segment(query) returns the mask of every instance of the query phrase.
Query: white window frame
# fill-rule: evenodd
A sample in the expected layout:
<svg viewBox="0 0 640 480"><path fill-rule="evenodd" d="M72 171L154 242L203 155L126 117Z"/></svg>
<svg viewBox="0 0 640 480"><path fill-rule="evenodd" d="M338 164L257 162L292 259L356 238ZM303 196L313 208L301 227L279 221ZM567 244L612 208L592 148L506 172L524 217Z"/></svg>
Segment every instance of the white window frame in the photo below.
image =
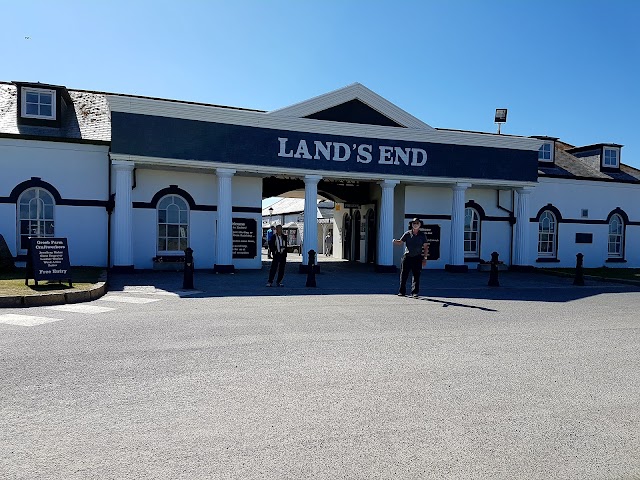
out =
<svg viewBox="0 0 640 480"><path fill-rule="evenodd" d="M604 147L602 157L602 166L610 168L618 168L620 164L620 149L615 147ZM610 164L606 163L607 159L607 152L615 152L615 164Z"/></svg>
<svg viewBox="0 0 640 480"><path fill-rule="evenodd" d="M17 235L17 251L19 255L27 254L27 249L22 248L22 229L21 231L22 221L29 221L31 226L31 222L35 221L36 231L44 231L44 235L38 238L51 238L55 236L55 224L56 208L55 197L47 190L41 187L32 187L23 191L18 198L16 206L16 217L17 227L16 231ZM36 200L36 206L37 210L41 210L39 202L37 200L40 200L40 192L45 192L51 197L52 203L52 213L51 218L46 218L44 209L41 216L38 212L37 219L26 218L22 218L21 213L21 205L23 197L30 191L35 191L36 195L31 201ZM53 231L50 233L46 233L44 222L48 222L52 222Z"/></svg>
<svg viewBox="0 0 640 480"><path fill-rule="evenodd" d="M480 254L481 220L479 213L474 207L465 207L465 215L464 238L464 258L478 258ZM469 229L466 221L467 218L467 211L471 211L472 213ZM471 246L471 242L475 242L476 248L475 250L467 249L467 245ZM477 230L472 229L473 225L474 217L477 221Z"/></svg>
<svg viewBox="0 0 640 480"><path fill-rule="evenodd" d="M549 142L544 142L541 146L538 151L538 161L541 162L552 163L554 160L554 149L553 144ZM540 155L542 153L547 153L543 150L545 147L549 147L549 159L541 158Z"/></svg>
<svg viewBox="0 0 640 480"><path fill-rule="evenodd" d="M537 250L538 258L557 258L557 246L558 224L556 215L550 210L544 210L540 216L538 223L538 243ZM554 228L546 230L541 229L543 222L548 217L550 217ZM541 251L541 244L551 244L551 251ZM544 234L548 235L547 239L543 241L540 236Z"/></svg>
<svg viewBox="0 0 640 480"><path fill-rule="evenodd" d="M609 221L608 226L608 258L624 258L624 240L625 226L623 218L618 214L614 214ZM618 231L612 233L611 229L614 219L618 220ZM619 245L619 250L620 251L616 252L615 245ZM614 248L612 253L612 244Z"/></svg>
<svg viewBox="0 0 640 480"><path fill-rule="evenodd" d="M176 197L182 200L186 207L186 223L182 222L178 218L178 223L169 222L168 213L165 222L162 222L162 225L166 225L167 230L163 238L165 238L168 246L168 238L178 238L178 241L183 238L179 231L178 237L169 236L168 227L170 226L177 225L179 230L182 226L186 226L186 244L185 249L189 247L190 241L190 213L189 204L184 197L178 194L171 193L162 197L158 202L156 210L156 247L157 255L168 256L177 256L184 255L184 250L161 250L159 247L159 242L161 237L160 232L160 228L161 224L160 219L160 206L164 199L171 197ZM176 205L172 199L172 203L167 206ZM179 217L181 211L179 211Z"/></svg>
<svg viewBox="0 0 640 480"><path fill-rule="evenodd" d="M22 106L21 111L21 115L23 118L27 118L49 120L56 120L56 91L49 89L39 89L27 87L21 87L21 102ZM50 94L52 98L52 101L51 105L52 111L50 116L44 115L27 114L27 103L26 99L27 97L27 93L44 94Z"/></svg>

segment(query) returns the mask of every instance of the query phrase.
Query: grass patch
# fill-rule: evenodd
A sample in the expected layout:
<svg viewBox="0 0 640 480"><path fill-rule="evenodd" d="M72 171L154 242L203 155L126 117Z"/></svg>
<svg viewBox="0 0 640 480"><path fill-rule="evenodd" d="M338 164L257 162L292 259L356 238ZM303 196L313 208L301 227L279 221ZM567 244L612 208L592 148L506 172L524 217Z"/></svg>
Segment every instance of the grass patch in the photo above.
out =
<svg viewBox="0 0 640 480"><path fill-rule="evenodd" d="M97 267L72 267L72 277L73 287L69 287L68 283L63 283L42 281L38 282L38 286L35 285L33 279L29 279L29 286L25 285L26 268L18 268L15 272L9 273L0 273L0 296L29 295L34 295L43 292L57 292L87 290L99 281L100 276L105 270Z"/></svg>
<svg viewBox="0 0 640 480"><path fill-rule="evenodd" d="M640 269L634 268L614 268L600 267L598 268L584 268L583 271L584 274L598 277L614 279L635 280L640 281ZM574 274L575 274L575 268L554 268L552 269L542 269L545 270Z"/></svg>

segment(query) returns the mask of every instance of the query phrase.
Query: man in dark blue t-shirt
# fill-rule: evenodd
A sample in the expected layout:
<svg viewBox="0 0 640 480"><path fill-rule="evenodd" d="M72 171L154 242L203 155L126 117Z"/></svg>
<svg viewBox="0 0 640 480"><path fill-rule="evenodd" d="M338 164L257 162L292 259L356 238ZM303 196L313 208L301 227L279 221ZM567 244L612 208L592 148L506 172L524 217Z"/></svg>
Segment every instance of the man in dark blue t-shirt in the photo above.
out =
<svg viewBox="0 0 640 480"><path fill-rule="evenodd" d="M403 234L401 238L393 240L394 245L400 245L405 244L405 252L402 259L400 277L400 286L398 296L406 296L406 285L410 272L412 275L412 288L411 293L414 298L418 298L421 269L426 266L428 251L428 245L426 235L419 230L423 222L418 218L414 218L411 222L411 228Z"/></svg>
<svg viewBox="0 0 640 480"><path fill-rule="evenodd" d="M269 248L269 244L271 240L271 239L275 233L275 226L273 225L272 224L269 230L267 230L266 236L268 255L268 259L272 258L272 253L270 249Z"/></svg>

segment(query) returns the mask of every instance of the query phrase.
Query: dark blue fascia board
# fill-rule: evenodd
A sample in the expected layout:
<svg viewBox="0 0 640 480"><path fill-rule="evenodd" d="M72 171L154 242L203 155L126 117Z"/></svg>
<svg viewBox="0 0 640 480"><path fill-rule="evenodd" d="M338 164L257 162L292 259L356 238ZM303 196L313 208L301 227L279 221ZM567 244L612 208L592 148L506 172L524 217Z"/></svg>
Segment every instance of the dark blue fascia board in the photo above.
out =
<svg viewBox="0 0 640 480"><path fill-rule="evenodd" d="M118 154L276 167L286 169L304 169L371 174L490 179L533 182L537 181L538 151L393 140L288 131L119 112L112 112L112 127L111 153ZM343 143L352 151L347 161L326 160L323 155L318 159L283 157L279 153L296 153L301 140L305 140L311 157L315 155L314 141L324 142ZM421 166L410 166L401 161L397 164L379 164L381 147L408 149L420 149L427 153L427 162ZM371 161L367 163L358 162L358 148L365 144L371 155ZM284 147L278 138L287 138ZM361 155L360 159L366 159L366 155Z"/></svg>

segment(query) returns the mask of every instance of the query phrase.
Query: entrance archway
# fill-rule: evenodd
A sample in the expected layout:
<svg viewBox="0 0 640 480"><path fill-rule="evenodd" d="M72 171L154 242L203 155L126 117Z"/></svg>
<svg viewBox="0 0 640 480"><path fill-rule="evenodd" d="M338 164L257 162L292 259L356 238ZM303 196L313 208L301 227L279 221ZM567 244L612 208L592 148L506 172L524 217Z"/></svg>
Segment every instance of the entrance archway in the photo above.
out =
<svg viewBox="0 0 640 480"><path fill-rule="evenodd" d="M376 258L376 223L375 212L373 209L369 209L366 215L366 263L375 263Z"/></svg>
<svg viewBox="0 0 640 480"><path fill-rule="evenodd" d="M356 210L354 217L354 232L353 236L354 240L354 253L353 260L359 262L361 261L361 225L362 223L361 218L361 214L359 210Z"/></svg>
<svg viewBox="0 0 640 480"><path fill-rule="evenodd" d="M352 220L350 214L346 213L343 218L343 258L346 260L351 260L351 256L352 250L351 251L352 237Z"/></svg>

